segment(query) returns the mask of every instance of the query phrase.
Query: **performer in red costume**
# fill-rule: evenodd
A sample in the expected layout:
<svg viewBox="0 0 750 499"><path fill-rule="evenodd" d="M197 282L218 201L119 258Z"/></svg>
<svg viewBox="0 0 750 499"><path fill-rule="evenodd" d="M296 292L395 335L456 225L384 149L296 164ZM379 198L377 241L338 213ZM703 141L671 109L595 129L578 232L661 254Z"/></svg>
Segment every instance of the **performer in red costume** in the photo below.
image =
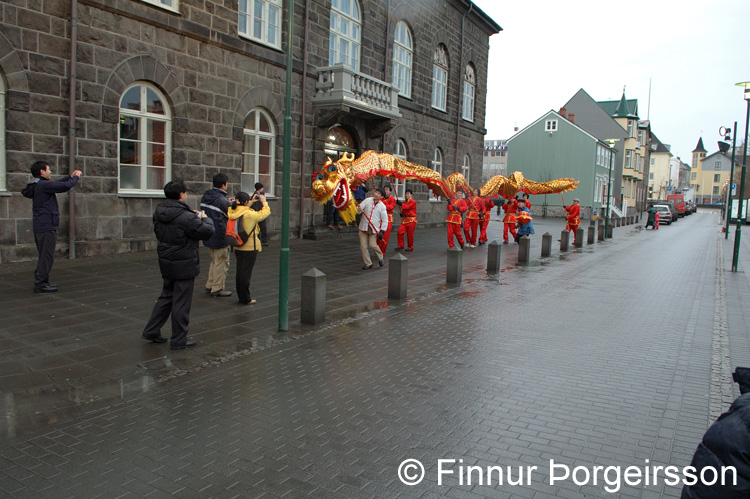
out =
<svg viewBox="0 0 750 499"><path fill-rule="evenodd" d="M513 200L506 200L502 207L505 212L505 216L503 220L504 224L504 235L503 233L504 244L508 244L508 231L516 239L516 215L518 208L518 202L516 198L511 199Z"/></svg>
<svg viewBox="0 0 750 499"><path fill-rule="evenodd" d="M458 241L461 248L463 249L464 245L464 241L461 233L462 221L462 215L468 208L466 201L463 198L463 190L457 190L453 199L449 201L447 209L450 212L446 220L447 224L447 232L449 249L454 247L454 236Z"/></svg>
<svg viewBox="0 0 750 499"><path fill-rule="evenodd" d="M496 206L500 206L502 198L498 197L494 198L483 198L484 206L484 215L480 221L480 233L479 240L478 244L481 245L487 242L487 229L490 221L490 217L492 208Z"/></svg>
<svg viewBox="0 0 750 499"><path fill-rule="evenodd" d="M572 231L574 235L574 243L577 242L577 230L580 224L580 220L579 216L580 212L579 199L575 198L572 205L568 206L567 207L563 206L567 214L567 224L565 228L568 231Z"/></svg>
<svg viewBox="0 0 750 499"><path fill-rule="evenodd" d="M526 204L526 208L530 211L531 211L531 204L529 200L529 195L527 192L523 192L522 194L522 198L524 199Z"/></svg>
<svg viewBox="0 0 750 499"><path fill-rule="evenodd" d="M388 226L382 239L378 239L377 243L384 255L388 245L393 223L393 212L397 203L397 198L395 195L391 195L392 191L390 185L384 186L385 196L382 201L386 208L388 216Z"/></svg>
<svg viewBox="0 0 750 499"><path fill-rule="evenodd" d="M411 189L406 189L405 194L405 200L398 200L397 203L400 207L400 213L402 220L397 233L397 238L398 246L395 250L404 250L404 236L405 234L408 242L405 251L413 251L413 237L417 222L417 203L413 199L413 193Z"/></svg>
<svg viewBox="0 0 750 499"><path fill-rule="evenodd" d="M480 189L474 189L467 200L468 209L464 227L464 233L468 247L473 248L476 246L477 241L479 221L484 216L484 201L479 197Z"/></svg>

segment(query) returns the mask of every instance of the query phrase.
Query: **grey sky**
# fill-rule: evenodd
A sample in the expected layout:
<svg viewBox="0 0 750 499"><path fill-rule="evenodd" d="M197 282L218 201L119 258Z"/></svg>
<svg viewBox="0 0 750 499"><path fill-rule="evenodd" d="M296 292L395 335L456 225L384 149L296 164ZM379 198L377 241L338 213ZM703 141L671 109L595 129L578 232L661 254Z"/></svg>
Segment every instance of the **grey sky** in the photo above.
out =
<svg viewBox="0 0 750 499"><path fill-rule="evenodd" d="M545 0L516 2L495 0L474 0L475 4L496 21L504 30L490 38L490 55L486 127L488 131L487 139L504 139L512 136L514 124L523 128L551 109L557 110L582 87L596 100L619 100L625 85L627 99L638 99L640 119L649 118L649 77L651 81L650 117L653 131L663 143L671 144L673 153L689 164L691 154L701 134L709 153L717 151L718 129L738 121L738 144L744 133L746 104L741 89L735 83L750 79L750 0L705 1L639 0L620 2L597 0Z"/></svg>

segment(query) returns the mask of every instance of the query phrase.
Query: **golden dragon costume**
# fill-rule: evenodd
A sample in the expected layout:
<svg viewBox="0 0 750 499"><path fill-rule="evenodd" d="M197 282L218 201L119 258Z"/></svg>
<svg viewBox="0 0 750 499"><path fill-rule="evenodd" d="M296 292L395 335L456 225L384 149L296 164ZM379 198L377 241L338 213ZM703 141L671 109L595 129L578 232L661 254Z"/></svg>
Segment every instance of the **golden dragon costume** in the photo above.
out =
<svg viewBox="0 0 750 499"><path fill-rule="evenodd" d="M368 150L357 159L351 154L345 154L338 160L334 162L329 158L320 171L314 172L311 193L312 197L321 204L330 201L338 210L346 223L354 222L356 214L356 204L352 195L353 188L375 177L393 177L400 180L416 180L426 184L436 197L441 196L450 200L459 188L470 193L472 188L461 173L453 173L444 179L439 173L423 166L414 164L389 154ZM500 175L492 177L480 189L480 197L493 197L498 194L505 198L513 198L519 190L533 195L565 192L575 189L579 181L569 178L563 178L541 183L526 180L521 172L514 172L507 178Z"/></svg>

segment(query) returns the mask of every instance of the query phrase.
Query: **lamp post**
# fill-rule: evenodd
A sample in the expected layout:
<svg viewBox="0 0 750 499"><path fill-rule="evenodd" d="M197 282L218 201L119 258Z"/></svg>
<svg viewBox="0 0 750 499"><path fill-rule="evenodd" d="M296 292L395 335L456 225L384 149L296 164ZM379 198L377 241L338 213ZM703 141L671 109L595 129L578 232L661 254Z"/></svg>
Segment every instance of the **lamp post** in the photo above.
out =
<svg viewBox="0 0 750 499"><path fill-rule="evenodd" d="M734 251L732 265L732 271L736 272L737 268L741 236L741 227L744 197L744 187L746 175L746 171L748 126L750 123L750 81L737 83L736 86L744 87L744 98L747 102L746 107L746 119L744 140L742 144L743 148L743 155L742 170L740 188L738 214L736 221L737 225L735 237Z"/></svg>
<svg viewBox="0 0 750 499"><path fill-rule="evenodd" d="M610 149L610 160L608 180L607 198L607 202L605 218L605 235L609 234L608 228L610 221L610 207L612 180L612 174L614 159L614 143L620 139L606 139L605 141L609 143Z"/></svg>
<svg viewBox="0 0 750 499"><path fill-rule="evenodd" d="M729 183L727 191L727 198L726 202L727 204L725 214L725 240L728 239L729 231L729 223L731 212L731 197L734 171L736 138L737 132L737 122L735 121L734 123L731 161ZM722 126L719 131L726 141L728 140L732 130ZM728 149L729 144L721 141L717 144L719 144L720 151L726 153L726 149Z"/></svg>
<svg viewBox="0 0 750 499"><path fill-rule="evenodd" d="M289 269L290 261L289 238L290 195L291 141L292 126L291 107L293 53L293 17L295 2L290 0L287 6L287 18L288 34L286 48L287 52L286 71L286 88L283 148L282 206L280 258L279 263L278 332L288 332ZM306 84L303 80L302 85Z"/></svg>

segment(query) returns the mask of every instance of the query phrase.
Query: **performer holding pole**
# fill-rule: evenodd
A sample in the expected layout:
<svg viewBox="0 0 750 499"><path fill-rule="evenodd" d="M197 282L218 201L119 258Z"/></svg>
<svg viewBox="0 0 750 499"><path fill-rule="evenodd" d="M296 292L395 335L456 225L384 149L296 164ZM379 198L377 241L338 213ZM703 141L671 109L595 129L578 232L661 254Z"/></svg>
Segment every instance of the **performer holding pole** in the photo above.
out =
<svg viewBox="0 0 750 499"><path fill-rule="evenodd" d="M468 209L466 219L464 226L464 233L468 247L473 248L476 246L477 241L479 221L484 215L484 202L479 196L480 190L474 188L467 201Z"/></svg>
<svg viewBox="0 0 750 499"><path fill-rule="evenodd" d="M580 224L580 219L579 217L580 213L579 198L573 198L573 204L566 207L563 194L561 193L563 203L563 207L567 213L567 224L565 228L568 231L572 231L574 235L574 243L577 243L577 230Z"/></svg>
<svg viewBox="0 0 750 499"><path fill-rule="evenodd" d="M516 215L518 208L518 200L514 198L510 200L506 200L502 207L505 212L505 216L503 220L504 226L504 232L503 234L504 244L508 244L508 234L510 231L515 241L516 237Z"/></svg>
<svg viewBox="0 0 750 499"><path fill-rule="evenodd" d="M397 238L398 246L395 250L404 250L404 235L406 235L407 241L407 245L405 251L413 251L413 237L417 222L417 204L413 197L413 193L411 189L406 189L405 194L405 201L399 200L397 202L401 209L400 213L402 220L397 233Z"/></svg>
<svg viewBox="0 0 750 499"><path fill-rule="evenodd" d="M388 225L383 237L377 241L382 253L385 255L388 244L393 224L393 212L397 204L397 195L392 195L392 189L390 184L386 184L383 189L385 194L382 201L386 208L388 219Z"/></svg>
<svg viewBox="0 0 750 499"><path fill-rule="evenodd" d="M463 190L460 189L456 191L454 198L450 200L447 207L449 214L446 220L447 224L447 233L449 249L454 247L454 236L458 241L460 246L463 250L464 242L461 232L462 224L462 215L468 208L466 201L463 198Z"/></svg>
<svg viewBox="0 0 750 499"><path fill-rule="evenodd" d="M487 229L490 221L492 208L496 206L500 207L502 203L502 197L497 197L495 198L483 198L484 208L484 214L480 222L480 233L479 240L478 244L481 245L487 242Z"/></svg>

